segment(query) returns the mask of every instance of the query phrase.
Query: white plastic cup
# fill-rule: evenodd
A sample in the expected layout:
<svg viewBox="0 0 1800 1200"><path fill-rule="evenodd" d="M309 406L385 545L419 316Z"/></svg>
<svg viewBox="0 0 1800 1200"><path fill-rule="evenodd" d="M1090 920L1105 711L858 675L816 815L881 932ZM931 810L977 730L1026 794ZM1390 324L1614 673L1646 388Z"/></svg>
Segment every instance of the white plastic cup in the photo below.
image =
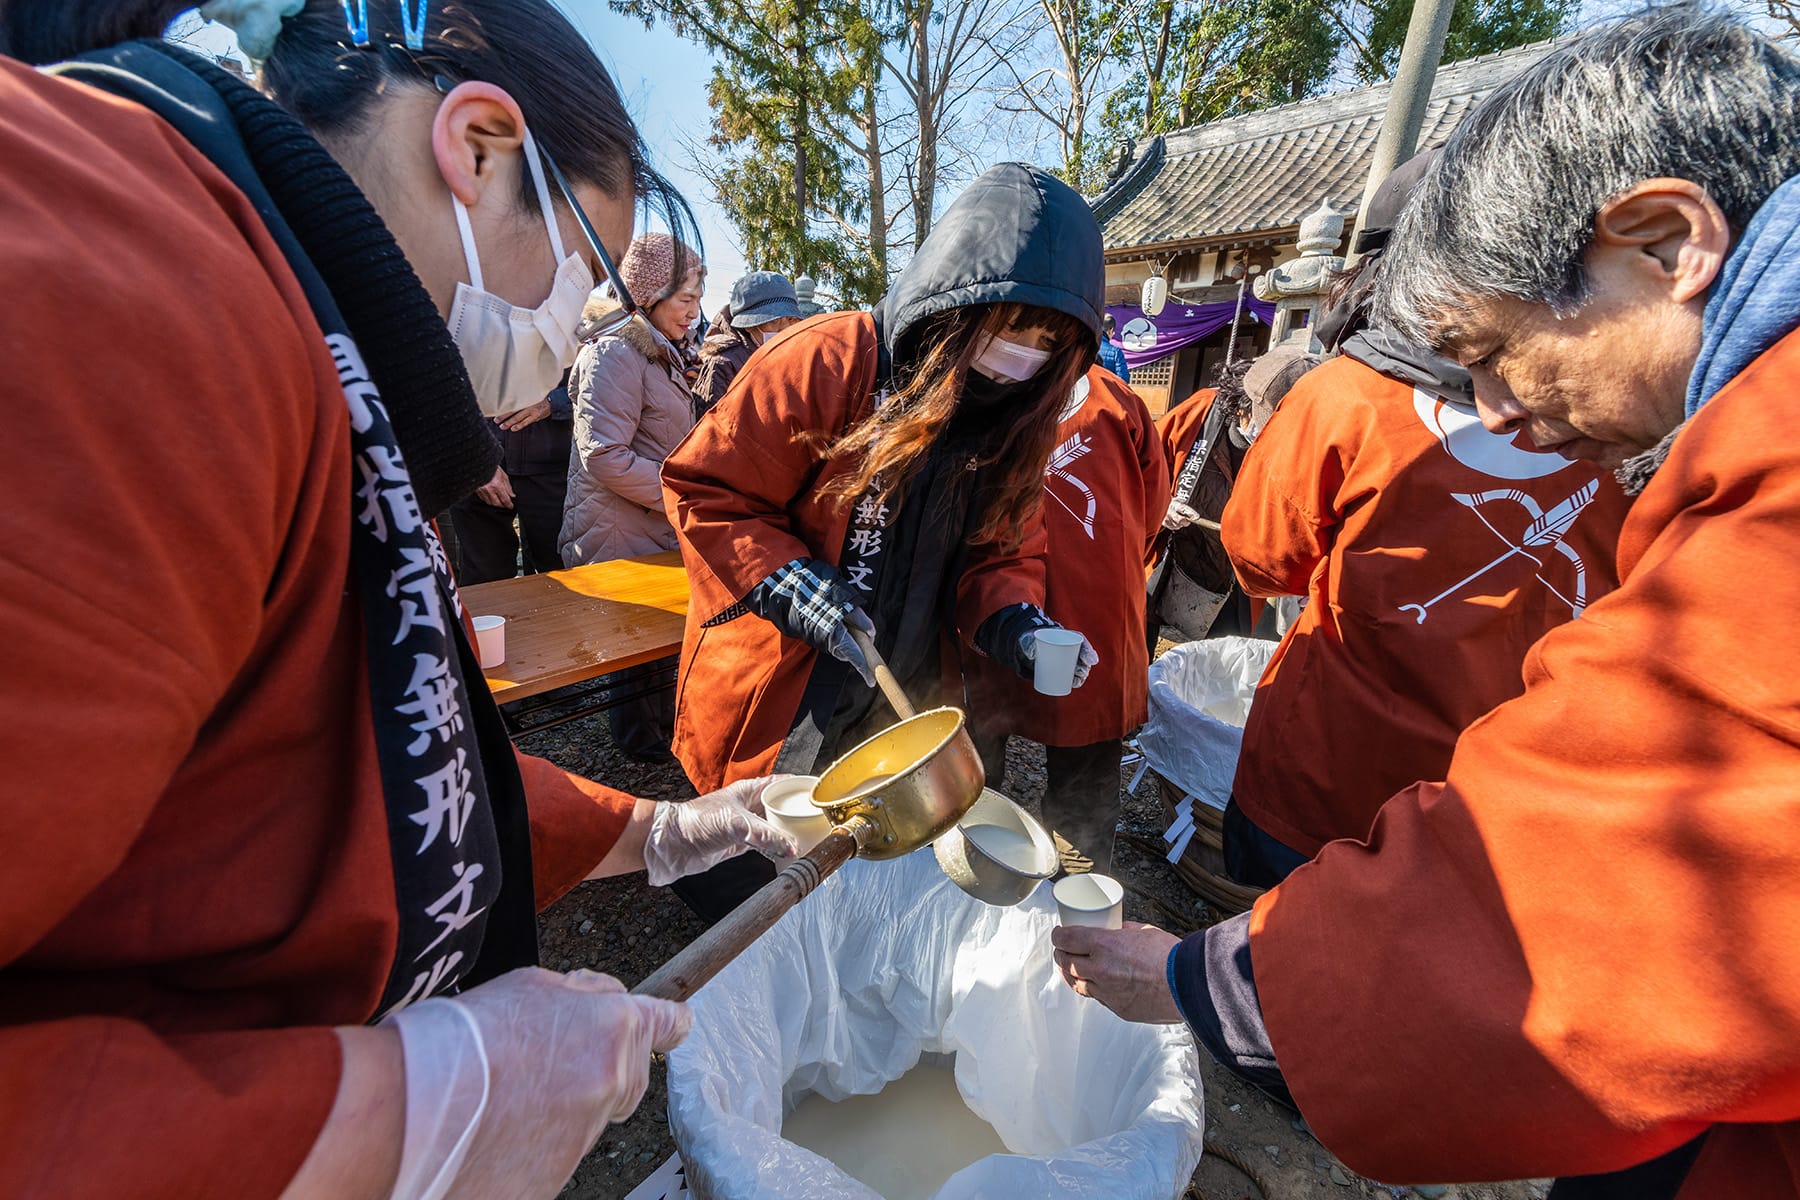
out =
<svg viewBox="0 0 1800 1200"><path fill-rule="evenodd" d="M1121 884L1109 876L1097 874L1068 875L1054 884L1053 894L1059 913L1060 923L1065 926L1085 926L1113 930L1122 929L1122 909L1124 890Z"/></svg>
<svg viewBox="0 0 1800 1200"><path fill-rule="evenodd" d="M505 661L505 617L496 615L474 616L472 623L475 632L478 663L481 669L486 670L503 665Z"/></svg>
<svg viewBox="0 0 1800 1200"><path fill-rule="evenodd" d="M832 822L812 800L813 790L819 778L815 776L792 776L768 785L761 795L765 818L779 830L793 839L805 854L832 831ZM794 859L775 859L783 867Z"/></svg>
<svg viewBox="0 0 1800 1200"><path fill-rule="evenodd" d="M1034 686L1038 693L1051 696L1065 696L1071 693L1081 647L1085 640L1082 634L1073 630L1045 628L1035 631Z"/></svg>

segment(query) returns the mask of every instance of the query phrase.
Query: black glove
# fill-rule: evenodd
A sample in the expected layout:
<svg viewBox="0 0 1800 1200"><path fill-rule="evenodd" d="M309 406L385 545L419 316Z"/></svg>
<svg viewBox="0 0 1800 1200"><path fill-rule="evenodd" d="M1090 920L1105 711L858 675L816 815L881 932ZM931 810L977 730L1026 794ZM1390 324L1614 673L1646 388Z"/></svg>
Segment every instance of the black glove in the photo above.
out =
<svg viewBox="0 0 1800 1200"><path fill-rule="evenodd" d="M839 577L835 568L818 560L796 559L773 572L744 597L747 608L773 623L784 635L801 641L854 667L871 688L875 683L872 670L848 631L852 625L873 636L874 625L858 606L856 596Z"/></svg>
<svg viewBox="0 0 1800 1200"><path fill-rule="evenodd" d="M1031 604L1018 604L1002 609L989 616L978 629L973 640L977 649L1004 665L1022 678L1032 680L1035 674L1036 636L1039 630L1065 628ZM1099 657L1084 636L1072 685L1079 688L1085 681Z"/></svg>

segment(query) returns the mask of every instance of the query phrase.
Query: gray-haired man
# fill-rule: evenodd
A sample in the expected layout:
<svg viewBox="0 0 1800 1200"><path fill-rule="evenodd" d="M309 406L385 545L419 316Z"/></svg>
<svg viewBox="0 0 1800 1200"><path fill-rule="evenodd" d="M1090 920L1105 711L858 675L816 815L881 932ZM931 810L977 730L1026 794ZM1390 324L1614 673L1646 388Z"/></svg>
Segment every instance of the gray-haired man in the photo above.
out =
<svg viewBox="0 0 1800 1200"><path fill-rule="evenodd" d="M1552 1196L1649 1199L1800 1196L1800 656L1791 630L1800 599L1800 179L1800 62L1736 20L1681 6L1629 19L1558 49L1497 93L1460 127L1396 230L1379 302L1391 322L1467 365L1488 428L1524 430L1540 447L1618 467L1640 494L1619 540L1620 588L1541 640L1526 663L1527 691L1464 733L1444 783L1421 783L1388 801L1367 843L1334 842L1242 917L1178 943L1159 931L1058 931L1059 960L1072 985L1134 1020L1186 1020L1225 1065L1293 1098L1318 1136L1356 1168L1384 1180L1561 1176ZM1556 513L1544 513L1545 538L1522 537L1519 554L1543 553Z"/></svg>

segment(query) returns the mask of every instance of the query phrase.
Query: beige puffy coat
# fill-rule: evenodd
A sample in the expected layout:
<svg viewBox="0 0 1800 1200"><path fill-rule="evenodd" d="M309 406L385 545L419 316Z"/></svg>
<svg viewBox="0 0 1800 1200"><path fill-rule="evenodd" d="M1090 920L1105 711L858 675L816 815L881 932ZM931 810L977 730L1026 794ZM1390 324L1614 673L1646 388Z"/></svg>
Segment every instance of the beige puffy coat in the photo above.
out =
<svg viewBox="0 0 1800 1200"><path fill-rule="evenodd" d="M634 320L620 332L585 344L571 373L569 391L573 404L573 431L568 488L558 548L565 567L643 555L676 548L676 536L663 507L660 474L663 461L694 424L693 403L673 346L643 320Z"/></svg>

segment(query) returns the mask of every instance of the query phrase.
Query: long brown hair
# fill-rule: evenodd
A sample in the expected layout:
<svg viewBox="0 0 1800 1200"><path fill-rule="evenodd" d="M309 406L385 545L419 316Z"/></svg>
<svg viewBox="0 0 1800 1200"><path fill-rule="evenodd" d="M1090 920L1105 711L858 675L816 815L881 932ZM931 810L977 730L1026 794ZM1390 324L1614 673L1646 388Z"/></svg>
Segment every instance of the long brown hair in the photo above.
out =
<svg viewBox="0 0 1800 1200"><path fill-rule="evenodd" d="M850 502L879 481L882 496L891 495L911 477L954 418L981 334L1041 326L1053 337L1053 356L1030 382L1038 385L1006 413L1012 418L982 465L999 465L999 472L976 499L983 506L974 543L1016 547L1027 522L1041 504L1044 472L1055 443L1058 418L1076 383L1093 363L1095 333L1075 317L1040 307L1010 303L961 307L932 319L923 336L930 348L900 386L875 412L822 450L827 457L856 458L857 466L828 485L824 494Z"/></svg>

